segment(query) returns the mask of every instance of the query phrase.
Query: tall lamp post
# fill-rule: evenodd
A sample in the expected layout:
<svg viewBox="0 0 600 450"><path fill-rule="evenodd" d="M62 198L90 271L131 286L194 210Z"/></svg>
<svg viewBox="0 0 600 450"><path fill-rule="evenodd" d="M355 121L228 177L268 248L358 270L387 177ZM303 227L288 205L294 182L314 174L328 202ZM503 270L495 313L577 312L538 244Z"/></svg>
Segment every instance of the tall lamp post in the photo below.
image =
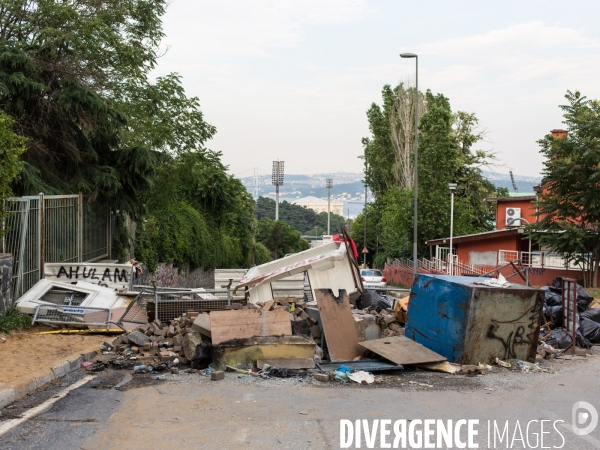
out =
<svg viewBox="0 0 600 450"><path fill-rule="evenodd" d="M414 159L414 179L413 183L414 197L414 213L413 236L413 277L416 277L417 271L417 211L418 189L418 56L413 53L401 53L400 58L415 58L416 65L415 100L415 123L414 128L415 136Z"/></svg>
<svg viewBox="0 0 600 450"><path fill-rule="evenodd" d="M448 183L448 187L451 193L451 206L450 229L450 250L449 254L450 256L449 263L449 267L448 274L453 276L453 220L454 198L454 193L457 188L457 183Z"/></svg>
<svg viewBox="0 0 600 450"><path fill-rule="evenodd" d="M331 189L333 186L333 181L331 178L327 178L329 179L326 179L326 187L328 191L328 206L327 227L327 235L330 235L330 193Z"/></svg>
<svg viewBox="0 0 600 450"><path fill-rule="evenodd" d="M367 212L366 208L367 204L367 188L366 179L364 183L365 189L365 194L363 214L364 222L364 233L363 256L363 262L364 268L367 268L366 257L367 259L367 249L366 245L367 235L367 223L366 216ZM365 164L366 164L365 155L361 155L357 157L360 159L365 160ZM365 179L366 177L366 170L365 172Z"/></svg>
<svg viewBox="0 0 600 450"><path fill-rule="evenodd" d="M278 221L279 219L279 186L284 185L284 161L273 161L272 172L272 183L276 188L276 199L275 220Z"/></svg>

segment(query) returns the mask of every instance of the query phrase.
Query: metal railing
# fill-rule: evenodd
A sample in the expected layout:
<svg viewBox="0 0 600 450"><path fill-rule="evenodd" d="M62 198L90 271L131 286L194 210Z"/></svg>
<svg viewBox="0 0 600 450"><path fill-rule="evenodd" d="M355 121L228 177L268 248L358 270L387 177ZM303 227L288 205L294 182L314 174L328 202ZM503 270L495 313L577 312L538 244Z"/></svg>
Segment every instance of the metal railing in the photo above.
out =
<svg viewBox="0 0 600 450"><path fill-rule="evenodd" d="M588 254L578 254L579 258L569 258L568 255L553 252L537 251L527 252L523 251L521 252L515 251L499 250L498 255L498 261L503 263L512 260L520 259L523 265L528 267L543 268L549 268L573 270L587 270L591 263L592 256ZM576 259L580 259L579 263Z"/></svg>
<svg viewBox="0 0 600 450"><path fill-rule="evenodd" d="M146 302L149 315L153 315L162 322L167 322L181 316L188 311L203 312L207 312L215 310L223 310L232 304L232 289L208 289L204 290L196 289L167 288L147 286L134 286L134 290L139 290L141 296ZM245 304L245 300L235 302Z"/></svg>
<svg viewBox="0 0 600 450"><path fill-rule="evenodd" d="M13 272L12 285L13 301L17 299L43 277L43 266L45 262L89 262L108 257L110 245L110 228L108 207L90 201L82 195L58 195L46 196L42 194L38 196L28 196L5 199L5 205L9 215L1 225L5 232L2 238L2 252L13 254Z"/></svg>
<svg viewBox="0 0 600 450"><path fill-rule="evenodd" d="M77 306L67 305L53 305L41 304L36 307L32 323L48 323L66 325L96 326L108 328L111 321L111 310L108 308L103 308L75 305Z"/></svg>

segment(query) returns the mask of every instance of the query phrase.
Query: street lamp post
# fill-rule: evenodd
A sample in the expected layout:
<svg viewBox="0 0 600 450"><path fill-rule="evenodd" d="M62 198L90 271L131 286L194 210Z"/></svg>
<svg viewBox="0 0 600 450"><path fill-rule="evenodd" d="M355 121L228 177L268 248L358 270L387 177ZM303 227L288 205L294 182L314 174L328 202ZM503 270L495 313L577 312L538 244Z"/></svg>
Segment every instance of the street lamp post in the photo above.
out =
<svg viewBox="0 0 600 450"><path fill-rule="evenodd" d="M284 181L284 161L273 161L272 172L272 183L276 188L276 199L275 220L278 221L279 219L279 186L283 185Z"/></svg>
<svg viewBox="0 0 600 450"><path fill-rule="evenodd" d="M414 127L415 136L414 159L414 179L413 183L414 197L414 208L413 241L413 277L416 277L417 271L417 212L418 190L418 56L413 53L403 53L399 55L402 58L415 58L416 65L415 66L416 71L415 92L415 123Z"/></svg>
<svg viewBox="0 0 600 450"><path fill-rule="evenodd" d="M364 222L364 232L363 255L363 262L364 268L367 268L366 258L367 258L366 248L367 230L367 222L366 218L367 210L366 211L367 203L367 188L366 179L364 183L365 189L365 194L363 214ZM366 161L364 155L359 155L358 158ZM365 172L365 179L366 177L366 170Z"/></svg>
<svg viewBox="0 0 600 450"><path fill-rule="evenodd" d="M450 256L449 263L449 267L448 274L453 275L453 220L454 198L454 193L457 188L457 183L448 183L448 187L451 193L451 206L450 229L450 250L449 254Z"/></svg>
<svg viewBox="0 0 600 450"><path fill-rule="evenodd" d="M329 178L330 179L326 179L326 186L328 190L328 207L327 226L327 235L330 235L330 193L331 189L333 186L333 180Z"/></svg>

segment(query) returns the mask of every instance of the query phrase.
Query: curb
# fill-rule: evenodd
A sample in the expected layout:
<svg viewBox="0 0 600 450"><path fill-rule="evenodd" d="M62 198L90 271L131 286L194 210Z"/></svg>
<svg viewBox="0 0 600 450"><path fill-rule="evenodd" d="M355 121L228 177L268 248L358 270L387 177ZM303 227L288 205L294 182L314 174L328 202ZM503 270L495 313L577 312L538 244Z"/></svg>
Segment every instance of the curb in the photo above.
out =
<svg viewBox="0 0 600 450"><path fill-rule="evenodd" d="M0 389L0 409L24 397L37 389L54 380L62 377L78 369L83 361L91 361L97 354L96 349L99 347L96 345L81 352L73 354L55 361L49 367L40 369L28 375L24 379L8 384L7 386Z"/></svg>

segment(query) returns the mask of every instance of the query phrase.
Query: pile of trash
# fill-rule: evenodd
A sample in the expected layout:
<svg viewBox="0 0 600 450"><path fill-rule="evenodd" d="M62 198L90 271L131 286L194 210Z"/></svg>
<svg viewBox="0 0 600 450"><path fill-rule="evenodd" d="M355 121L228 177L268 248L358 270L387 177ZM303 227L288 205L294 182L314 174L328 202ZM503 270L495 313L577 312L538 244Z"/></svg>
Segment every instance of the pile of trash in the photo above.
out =
<svg viewBox="0 0 600 450"><path fill-rule="evenodd" d="M108 367L116 369L133 369L135 373L144 373L162 371L170 369L173 373L177 373L177 366L200 360L196 354L196 350L199 345L203 348L201 335L194 326L194 321L199 313L190 312L167 323L163 323L157 319L150 323L139 326L133 331L121 335L111 342L104 342L100 348L100 352L86 369L93 371L98 371ZM211 345L204 344L204 348Z"/></svg>
<svg viewBox="0 0 600 450"><path fill-rule="evenodd" d="M541 325L540 338L540 346L537 354L543 354L545 358L549 358L556 354L556 349L563 350L572 346L572 338L563 327L563 313L562 280L559 276L553 281L552 285L542 288L545 292L545 304L543 310L546 323ZM585 349L590 349L593 344L600 344L600 305L590 308L593 298L582 286L578 285L576 298L577 306L576 321L577 331L576 346Z"/></svg>

